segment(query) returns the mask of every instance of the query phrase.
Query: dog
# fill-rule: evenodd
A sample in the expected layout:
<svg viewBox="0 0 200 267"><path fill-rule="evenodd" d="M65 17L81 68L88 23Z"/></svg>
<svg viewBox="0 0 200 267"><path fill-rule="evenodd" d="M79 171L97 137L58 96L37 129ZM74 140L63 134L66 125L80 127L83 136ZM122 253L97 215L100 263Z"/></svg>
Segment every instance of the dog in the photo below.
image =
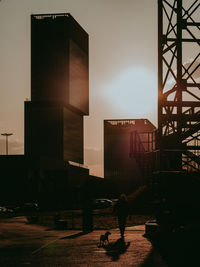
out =
<svg viewBox="0 0 200 267"><path fill-rule="evenodd" d="M99 248L100 246L104 246L106 242L108 245L109 243L109 238L108 238L111 233L110 233L108 230L105 234L100 236Z"/></svg>

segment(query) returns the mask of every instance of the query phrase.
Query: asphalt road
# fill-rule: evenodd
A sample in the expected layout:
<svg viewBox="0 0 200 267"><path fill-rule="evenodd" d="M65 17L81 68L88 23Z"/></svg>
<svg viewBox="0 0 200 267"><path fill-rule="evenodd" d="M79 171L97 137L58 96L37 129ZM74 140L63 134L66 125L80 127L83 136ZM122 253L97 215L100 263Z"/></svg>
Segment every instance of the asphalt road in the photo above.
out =
<svg viewBox="0 0 200 267"><path fill-rule="evenodd" d="M151 244L147 239L143 237L144 231L144 226L128 227L125 234L125 243L121 243L118 229L111 229L110 242L110 244L104 247L99 247L98 244L100 235L105 232L101 230L95 231L86 234L76 230L68 230L56 231L43 226L27 224L27 221L25 217L14 217L16 218L0 219L0 267L16 267L20 266L48 267L79 266L95 266L100 267L104 266L108 267L117 266L141 266L146 267L151 266L158 267L163 267L167 266L163 261L159 254L153 249Z"/></svg>

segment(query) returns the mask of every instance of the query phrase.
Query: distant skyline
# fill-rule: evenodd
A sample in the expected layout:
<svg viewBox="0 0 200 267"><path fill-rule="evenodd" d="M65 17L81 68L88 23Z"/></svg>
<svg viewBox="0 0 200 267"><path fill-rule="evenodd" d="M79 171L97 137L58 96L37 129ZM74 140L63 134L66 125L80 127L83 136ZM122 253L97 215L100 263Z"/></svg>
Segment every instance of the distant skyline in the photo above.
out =
<svg viewBox="0 0 200 267"><path fill-rule="evenodd" d="M157 126L157 0L59 0L55 1L45 0L1 0L0 5L0 34L1 38L0 45L0 132L11 132L15 134L9 138L9 154L23 154L24 130L24 102L26 98L30 98L30 15L40 13L70 13L89 34L90 90L90 115L84 119L85 127L84 133L85 153L85 163L90 169L92 175L103 176L103 119L147 118ZM0 135L0 154L5 154L5 139Z"/></svg>

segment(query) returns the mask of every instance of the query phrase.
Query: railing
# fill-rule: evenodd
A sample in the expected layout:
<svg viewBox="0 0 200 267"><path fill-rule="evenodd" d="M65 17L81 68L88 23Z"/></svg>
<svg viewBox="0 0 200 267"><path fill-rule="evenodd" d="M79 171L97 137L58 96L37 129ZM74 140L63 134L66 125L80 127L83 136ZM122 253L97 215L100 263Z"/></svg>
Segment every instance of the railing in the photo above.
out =
<svg viewBox="0 0 200 267"><path fill-rule="evenodd" d="M134 155L143 173L146 177L150 177L153 173L153 172L162 171L179 171L196 172L200 172L200 155L193 153L197 151L179 150L170 149L167 149L163 150L156 150L149 152L138 152Z"/></svg>
<svg viewBox="0 0 200 267"><path fill-rule="evenodd" d="M153 152L152 151L153 156L153 160L151 163L153 167L152 168L153 171L180 171L195 172L200 171L200 155L194 153L197 151L181 150L170 149L166 149L164 150L157 150Z"/></svg>
<svg viewBox="0 0 200 267"><path fill-rule="evenodd" d="M134 131L130 133L130 157L135 159L139 166L142 173L145 178L145 180L148 180L148 178L151 174L153 170L156 167L153 165L157 164L157 155L158 154L154 153L155 149L155 135L156 137L155 131L153 132L140 132Z"/></svg>

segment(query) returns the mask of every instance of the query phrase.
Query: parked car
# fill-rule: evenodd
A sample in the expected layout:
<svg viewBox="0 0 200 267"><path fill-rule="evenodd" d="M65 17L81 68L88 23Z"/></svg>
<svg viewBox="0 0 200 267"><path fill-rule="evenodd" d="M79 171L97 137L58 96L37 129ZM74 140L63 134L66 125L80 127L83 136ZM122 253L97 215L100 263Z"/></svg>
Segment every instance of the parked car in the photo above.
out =
<svg viewBox="0 0 200 267"><path fill-rule="evenodd" d="M14 212L13 211L13 210L4 206L0 206L0 217L3 217L12 216Z"/></svg>
<svg viewBox="0 0 200 267"><path fill-rule="evenodd" d="M103 208L112 207L112 203L113 204L111 200L107 199L99 198L101 199L95 199L93 203L93 208L95 209L99 209Z"/></svg>
<svg viewBox="0 0 200 267"><path fill-rule="evenodd" d="M19 214L23 213L27 213L34 212L39 210L39 207L37 203L33 202L29 202L25 203L15 206L13 209L15 213L19 213Z"/></svg>
<svg viewBox="0 0 200 267"><path fill-rule="evenodd" d="M113 207L114 205L115 207L115 205L119 199L111 199Z"/></svg>
<svg viewBox="0 0 200 267"><path fill-rule="evenodd" d="M37 203L33 203L31 202L29 203L24 203L22 207L20 208L25 212L32 212L40 210L39 209L39 207Z"/></svg>

